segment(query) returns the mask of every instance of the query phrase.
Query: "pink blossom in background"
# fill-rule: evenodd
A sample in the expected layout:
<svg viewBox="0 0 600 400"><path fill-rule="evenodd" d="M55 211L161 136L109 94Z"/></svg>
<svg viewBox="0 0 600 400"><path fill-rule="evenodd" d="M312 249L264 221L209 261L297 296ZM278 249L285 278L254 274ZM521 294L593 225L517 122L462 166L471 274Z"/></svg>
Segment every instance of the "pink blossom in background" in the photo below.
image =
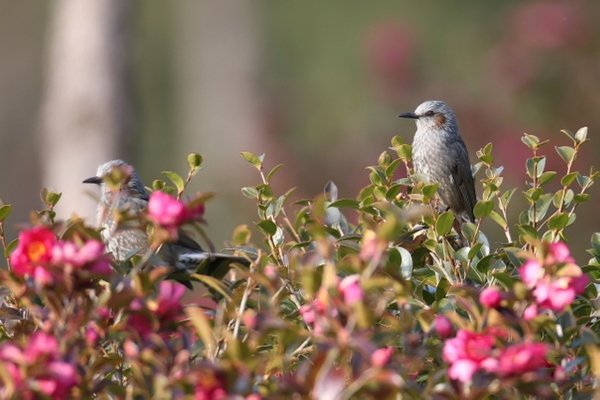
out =
<svg viewBox="0 0 600 400"><path fill-rule="evenodd" d="M202 203L192 206L189 203L187 206L187 218L191 220L201 220L204 215L205 211L205 205Z"/></svg>
<svg viewBox="0 0 600 400"><path fill-rule="evenodd" d="M442 315L438 315L435 319L433 324L433 328L441 339L445 339L449 337L453 332L453 328L452 324L448 318Z"/></svg>
<svg viewBox="0 0 600 400"><path fill-rule="evenodd" d="M498 359L498 373L502 376L519 375L527 372L534 371L547 366L547 354L551 347L547 343L531 342L525 342L509 346L503 350Z"/></svg>
<svg viewBox="0 0 600 400"><path fill-rule="evenodd" d="M548 255L547 255L545 260L545 264L568 263L574 263L575 261L570 255L570 251L564 242L556 242L549 245Z"/></svg>
<svg viewBox="0 0 600 400"><path fill-rule="evenodd" d="M518 43L528 48L539 50L551 50L579 44L585 42L589 35L589 30L584 17L574 3L559 1L538 1L534 2L524 3L516 9L511 19L512 26L510 30Z"/></svg>
<svg viewBox="0 0 600 400"><path fill-rule="evenodd" d="M492 351L496 340L495 336L491 334L477 333L462 329L457 332L456 338L447 340L444 344L442 355L444 360L451 365L448 371L449 378L463 382L467 382L471 380L474 373L481 369L493 372L497 366L497 362L493 356Z"/></svg>
<svg viewBox="0 0 600 400"><path fill-rule="evenodd" d="M363 236L363 240L361 248L359 255L360 259L366 262L372 262L376 264L380 262L384 252L387 248L388 244L387 242L377 237L376 233L368 229Z"/></svg>
<svg viewBox="0 0 600 400"><path fill-rule="evenodd" d="M495 287L488 287L481 292L479 297L479 301L485 306L489 308L495 308L499 306L502 299L502 293Z"/></svg>
<svg viewBox="0 0 600 400"><path fill-rule="evenodd" d="M533 287L537 282L544 274L544 269L540 262L535 259L528 259L519 269L519 273L524 283L529 287Z"/></svg>
<svg viewBox="0 0 600 400"><path fill-rule="evenodd" d="M371 364L376 367L382 367L386 365L390 360L394 352L394 347L384 347L386 348L381 348L374 351L371 356Z"/></svg>
<svg viewBox="0 0 600 400"><path fill-rule="evenodd" d="M188 216L188 211L185 205L180 201L161 191L155 191L150 196L148 204L148 212L151 218L168 230L175 230L187 220Z"/></svg>
<svg viewBox="0 0 600 400"><path fill-rule="evenodd" d="M38 331L31 336L27 346L24 351L24 354L26 362L31 365L38 363L45 359L53 359L58 357L58 343L56 338L44 332Z"/></svg>
<svg viewBox="0 0 600 400"><path fill-rule="evenodd" d="M523 317L526 321L530 321L534 319L538 314L539 316L539 310L537 304L531 304L524 310Z"/></svg>
<svg viewBox="0 0 600 400"><path fill-rule="evenodd" d="M72 241L59 241L53 249L53 262L56 264L69 264L77 269L81 269L85 266L88 271L101 274L110 274L112 270L109 259L105 255L104 244L96 240L88 240L81 246Z"/></svg>
<svg viewBox="0 0 600 400"><path fill-rule="evenodd" d="M519 272L523 281L532 291L536 304L540 307L548 309L557 312L561 312L575 300L577 294L583 293L589 280L580 267L575 264L568 248L565 244L560 242L550 244L548 253L544 261L543 265L536 259L529 259L519 268ZM547 271L547 267L549 271L556 271L553 276Z"/></svg>
<svg viewBox="0 0 600 400"><path fill-rule="evenodd" d="M183 310L181 299L186 290L185 286L179 283L172 281L163 281L159 283L158 292L156 313L161 319L173 320L180 316Z"/></svg>
<svg viewBox="0 0 600 400"><path fill-rule="evenodd" d="M352 305L363 300L364 296L364 292L360 284L360 276L356 274L345 277L338 285L338 290L343 297L345 304Z"/></svg>

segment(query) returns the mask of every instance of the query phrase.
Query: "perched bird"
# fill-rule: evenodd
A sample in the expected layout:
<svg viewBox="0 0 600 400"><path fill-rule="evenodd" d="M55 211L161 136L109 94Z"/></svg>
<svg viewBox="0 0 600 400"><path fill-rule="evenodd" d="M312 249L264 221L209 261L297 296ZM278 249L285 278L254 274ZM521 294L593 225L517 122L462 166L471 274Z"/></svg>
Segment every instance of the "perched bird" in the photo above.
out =
<svg viewBox="0 0 600 400"><path fill-rule="evenodd" d="M106 245L108 251L112 253L116 261L124 261L133 255L148 256L151 252L148 235L144 225L136 215L148 206L149 196L133 167L121 160L112 160L99 166L96 175L82 182L100 185L101 193L97 213L97 218L102 238ZM183 230L179 230L177 242L163 244L158 251L158 256L151 259L150 265L170 266L173 270L171 276L176 278L182 274L195 273L200 265L205 266L198 272L207 275L211 275L219 279L223 277L229 269L230 264L234 262L249 265L249 260L243 257L226 254L207 252ZM116 169L123 175L119 185L113 187L105 181ZM115 217L118 213L129 216L122 221L118 222ZM192 287L188 280L179 280L187 286Z"/></svg>
<svg viewBox="0 0 600 400"><path fill-rule="evenodd" d="M399 115L399 117L415 119L417 127L412 146L413 164L416 173L427 175L431 182L439 183L438 194L440 199L444 206L452 210L459 223L470 222L475 222L473 210L477 202L476 192L467 149L461 137L452 109L444 101L434 100L428 100L419 105L414 112L407 112Z"/></svg>

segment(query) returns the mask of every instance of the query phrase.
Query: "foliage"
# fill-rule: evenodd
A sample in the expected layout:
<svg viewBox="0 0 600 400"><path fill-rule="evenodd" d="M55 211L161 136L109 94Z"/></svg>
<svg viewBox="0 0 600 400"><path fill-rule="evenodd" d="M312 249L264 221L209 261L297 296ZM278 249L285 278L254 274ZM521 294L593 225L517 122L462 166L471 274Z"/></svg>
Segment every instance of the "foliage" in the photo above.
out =
<svg viewBox="0 0 600 400"><path fill-rule="evenodd" d="M17 242L5 243L3 222L12 206L0 206L0 232L10 270L1 272L0 397L7 398L226 398L415 398L588 398L599 395L600 355L597 318L600 234L592 236L591 259L581 268L569 254L567 232L575 224L577 205L590 200L587 190L600 176L593 168L586 174L573 170L573 162L588 139L585 127L574 134L563 130L573 145L555 147L565 164L565 171L546 171L546 158L537 151L548 142L526 134L522 141L533 152L526 164L527 188L520 189L528 204L514 223L508 220L509 206L518 189L503 189L502 167L494 166L491 143L479 151L474 171L483 174L481 199L475 208L477 224L467 223L456 233L452 211L436 212L436 187L410 171L411 149L399 136L392 140L393 155L385 150L375 166L368 167L371 183L354 198L340 198L335 184L328 182L322 195L290 204L293 189L279 196L270 185L281 165L265 173L265 157L242 152L242 157L258 170L261 183L241 189L243 194L257 203L256 231L243 224L234 230L230 249L254 260L248 269L238 266L222 281L196 273L189 277L210 287L215 306L182 305L183 285L163 279L169 272L165 267L144 271L142 258L135 256L118 266L104 251L97 231L78 220L56 221L53 209L61 195L44 190L41 197L48 208L32 213L31 226L22 231ZM176 236L178 225L198 228L208 195L200 193L185 203L179 202L191 178L202 168L202 156L189 155L190 170L186 179L171 171L164 172L174 186L160 180L153 182L153 208L138 216L148 227L155 248ZM490 245L481 227L488 218L503 231L507 242ZM397 178L403 168L409 178Z"/></svg>

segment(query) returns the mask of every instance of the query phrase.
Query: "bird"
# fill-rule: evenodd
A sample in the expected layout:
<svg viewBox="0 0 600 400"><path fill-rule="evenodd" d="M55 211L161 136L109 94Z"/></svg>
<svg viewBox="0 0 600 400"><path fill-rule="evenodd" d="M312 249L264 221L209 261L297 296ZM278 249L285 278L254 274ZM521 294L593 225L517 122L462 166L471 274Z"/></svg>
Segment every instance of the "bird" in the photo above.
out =
<svg viewBox="0 0 600 400"><path fill-rule="evenodd" d="M119 262L125 261L135 254L145 257L152 253L148 235L145 225L137 215L148 207L149 195L134 168L122 160L116 159L104 163L99 166L95 176L85 179L82 183L99 185L101 192L96 214L100 234L108 252ZM153 266L168 266L172 270L168 277L174 279L191 288L190 279L183 279L184 275L196 272L222 279L228 271L231 264L235 262L247 266L251 263L246 257L206 251L184 231L180 229L177 236L177 240L171 243L164 243L157 251L157 257L151 257L148 265ZM118 182L114 185L107 181L115 172L119 178ZM127 216L119 220L115 217L119 214ZM204 267L199 269L200 264Z"/></svg>
<svg viewBox="0 0 600 400"><path fill-rule="evenodd" d="M414 112L404 112L398 117L415 119L417 130L413 139L412 148L413 164L415 173L427 175L430 181L438 183L438 197L445 208L452 210L458 223L475 222L474 209L477 202L476 190L467 148L460 134L455 115L451 108L445 102L438 100L428 100L419 105Z"/></svg>

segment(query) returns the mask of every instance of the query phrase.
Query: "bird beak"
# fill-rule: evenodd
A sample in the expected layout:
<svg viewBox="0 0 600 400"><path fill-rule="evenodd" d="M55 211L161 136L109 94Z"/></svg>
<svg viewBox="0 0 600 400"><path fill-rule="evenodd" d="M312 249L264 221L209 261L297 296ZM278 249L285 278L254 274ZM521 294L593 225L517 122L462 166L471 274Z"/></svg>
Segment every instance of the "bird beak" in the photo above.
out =
<svg viewBox="0 0 600 400"><path fill-rule="evenodd" d="M102 179L99 177L94 176L84 180L82 183L87 183L98 184L98 185L102 183Z"/></svg>
<svg viewBox="0 0 600 400"><path fill-rule="evenodd" d="M406 112L401 114L397 117L408 118L415 119L419 119L419 116L413 112Z"/></svg>

